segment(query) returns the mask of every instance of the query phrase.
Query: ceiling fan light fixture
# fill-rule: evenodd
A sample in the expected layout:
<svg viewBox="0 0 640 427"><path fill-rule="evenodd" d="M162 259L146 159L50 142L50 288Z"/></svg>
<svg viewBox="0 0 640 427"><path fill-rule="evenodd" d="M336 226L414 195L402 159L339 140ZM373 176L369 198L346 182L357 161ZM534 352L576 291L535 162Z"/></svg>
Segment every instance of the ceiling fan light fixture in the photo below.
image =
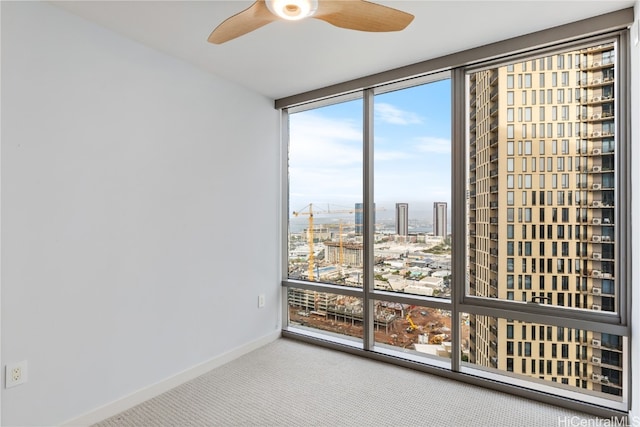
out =
<svg viewBox="0 0 640 427"><path fill-rule="evenodd" d="M269 10L275 15L287 20L299 20L311 16L316 12L318 5L318 0L266 0L266 4Z"/></svg>
<svg viewBox="0 0 640 427"><path fill-rule="evenodd" d="M300 20L310 17L323 21L339 28L370 32L387 32L404 30L412 21L414 16L408 13L386 6L365 0L254 0L253 4L244 10L226 19L215 28L207 40L211 43L221 44L253 31L275 21L283 20Z"/></svg>

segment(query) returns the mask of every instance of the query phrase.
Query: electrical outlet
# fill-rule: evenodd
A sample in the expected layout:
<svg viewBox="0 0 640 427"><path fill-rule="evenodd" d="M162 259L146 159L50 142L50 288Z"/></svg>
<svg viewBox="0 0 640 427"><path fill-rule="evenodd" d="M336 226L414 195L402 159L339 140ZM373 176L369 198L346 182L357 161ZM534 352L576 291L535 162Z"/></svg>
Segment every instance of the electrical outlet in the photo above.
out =
<svg viewBox="0 0 640 427"><path fill-rule="evenodd" d="M27 382L28 375L27 366L27 360L6 365L6 388L13 387Z"/></svg>
<svg viewBox="0 0 640 427"><path fill-rule="evenodd" d="M258 300L258 308L263 308L265 305L265 296L264 294L260 294Z"/></svg>

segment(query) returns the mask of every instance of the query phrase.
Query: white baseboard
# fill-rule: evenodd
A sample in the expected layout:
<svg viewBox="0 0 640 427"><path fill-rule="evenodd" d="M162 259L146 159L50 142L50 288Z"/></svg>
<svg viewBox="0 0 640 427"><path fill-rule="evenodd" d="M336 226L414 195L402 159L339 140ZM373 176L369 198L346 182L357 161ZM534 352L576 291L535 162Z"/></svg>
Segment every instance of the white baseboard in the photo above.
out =
<svg viewBox="0 0 640 427"><path fill-rule="evenodd" d="M223 365L241 356L257 349L278 339L281 335L281 331L277 330L272 333L227 352L179 373L166 379L139 390L105 405L97 408L75 418L62 423L60 427L86 427L101 421L133 407L197 377L213 369Z"/></svg>

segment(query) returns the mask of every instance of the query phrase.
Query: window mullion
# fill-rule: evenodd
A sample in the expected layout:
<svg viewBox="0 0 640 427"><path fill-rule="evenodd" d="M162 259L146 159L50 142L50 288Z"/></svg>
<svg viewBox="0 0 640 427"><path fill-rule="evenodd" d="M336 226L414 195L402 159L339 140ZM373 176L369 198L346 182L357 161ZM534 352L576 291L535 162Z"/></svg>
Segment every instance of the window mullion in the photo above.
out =
<svg viewBox="0 0 640 427"><path fill-rule="evenodd" d="M363 108L363 205L364 209L363 222L363 273L364 277L363 284L364 293L363 304L363 346L365 350L373 350L375 342L374 335L374 302L372 294L374 287L374 230L375 226L374 222L373 159L373 136L374 93L374 89L368 89L364 91Z"/></svg>
<svg viewBox="0 0 640 427"><path fill-rule="evenodd" d="M290 138L289 127L290 109L286 108L281 111L280 124L281 135L280 142L280 166L281 174L280 178L281 190L280 218L281 216L280 229L281 248L280 253L280 278L282 284L288 279L288 270L289 260L288 256L289 244L289 220L288 216L289 208L289 170L288 165ZM289 323L288 288L282 287L280 296L281 304L281 326L286 327Z"/></svg>
<svg viewBox="0 0 640 427"><path fill-rule="evenodd" d="M466 233L459 232L466 229L466 173L465 122L465 72L462 68L453 70L451 87L452 95L452 154L451 158L452 164L451 172L452 192L451 196L452 210L452 234L451 285L452 319L451 325L452 339L451 366L453 371L459 371L461 350L460 343L461 333L459 305L461 301L461 297L465 295L467 263L466 256Z"/></svg>

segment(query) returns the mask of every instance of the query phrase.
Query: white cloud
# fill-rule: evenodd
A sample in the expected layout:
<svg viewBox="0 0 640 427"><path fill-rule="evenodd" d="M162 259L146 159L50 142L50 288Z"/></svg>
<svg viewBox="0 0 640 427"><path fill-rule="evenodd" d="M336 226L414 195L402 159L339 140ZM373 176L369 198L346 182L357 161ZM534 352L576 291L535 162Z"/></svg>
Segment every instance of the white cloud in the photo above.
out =
<svg viewBox="0 0 640 427"><path fill-rule="evenodd" d="M387 123L399 125L418 124L422 123L422 118L418 115L414 113L402 110L390 104L384 103L376 103L374 108L375 114L375 118Z"/></svg>
<svg viewBox="0 0 640 427"><path fill-rule="evenodd" d="M345 206L352 204L354 200L359 201L362 197L362 124L357 120L324 117L313 112L305 112L291 117L290 124L291 147L289 152L290 164L290 203L293 210L299 209L310 203L337 203L344 202Z"/></svg>
<svg viewBox="0 0 640 427"><path fill-rule="evenodd" d="M362 199L362 123L358 119L326 117L312 111L294 114L290 122L291 148L289 155L290 161L290 208L297 211L310 203L319 204L328 203L345 206L351 206ZM394 200L412 200L416 198L424 200L430 197L444 198L450 187L448 173L428 162L439 162L433 154L449 154L451 150L449 139L432 137L408 138L403 144L382 144L376 139L375 161L380 162L376 171L376 197L390 197ZM407 116L395 108L398 113L395 117L399 122L408 123Z"/></svg>
<svg viewBox="0 0 640 427"><path fill-rule="evenodd" d="M290 121L291 148L290 155L293 163L298 167L313 167L324 166L341 167L362 163L362 124L346 119L331 119L307 112L293 117Z"/></svg>
<svg viewBox="0 0 640 427"><path fill-rule="evenodd" d="M417 139L418 144L416 145L416 149L421 152L435 153L442 154L447 154L451 153L451 141L448 139L432 137L423 137Z"/></svg>

